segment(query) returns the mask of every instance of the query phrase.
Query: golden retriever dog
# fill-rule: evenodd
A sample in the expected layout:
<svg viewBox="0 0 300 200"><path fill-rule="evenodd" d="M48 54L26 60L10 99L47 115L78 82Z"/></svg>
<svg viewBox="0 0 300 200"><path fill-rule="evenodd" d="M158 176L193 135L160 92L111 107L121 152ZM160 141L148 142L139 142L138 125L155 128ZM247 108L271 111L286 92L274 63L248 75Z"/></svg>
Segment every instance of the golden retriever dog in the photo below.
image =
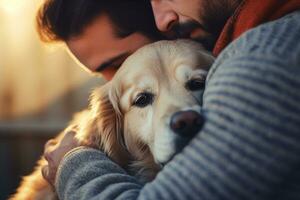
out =
<svg viewBox="0 0 300 200"><path fill-rule="evenodd" d="M105 152L110 158L142 181L151 181L158 172L176 153L180 151L201 128L203 121L200 110L207 72L215 59L197 43L186 40L178 40L176 41L161 41L146 46L138 50L125 61L112 80L103 86L95 90L92 95L89 109L78 114L70 125L76 132L76 136L82 145L88 145ZM16 193L11 199L18 200L57 199L55 193L41 175L41 166L46 162L42 158L33 173L24 178ZM64 132L57 139L61 138Z"/></svg>

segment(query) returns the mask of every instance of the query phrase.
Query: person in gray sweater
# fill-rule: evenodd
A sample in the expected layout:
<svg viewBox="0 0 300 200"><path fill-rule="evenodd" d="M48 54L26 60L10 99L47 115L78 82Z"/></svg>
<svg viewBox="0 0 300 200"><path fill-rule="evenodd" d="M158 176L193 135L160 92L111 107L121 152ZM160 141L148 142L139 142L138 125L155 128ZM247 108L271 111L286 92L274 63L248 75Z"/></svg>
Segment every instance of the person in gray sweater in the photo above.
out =
<svg viewBox="0 0 300 200"><path fill-rule="evenodd" d="M75 147L72 137L67 138L64 143L46 147L49 165L44 167L43 174L55 187L60 199L196 199L300 199L300 73L300 1L287 1L267 0L263 2L256 0L243 1L239 2L231 14L229 19L222 23L222 29L214 28L201 24L203 18L192 14L199 10L198 2L207 2L203 0L190 1L182 0L175 1L153 0L152 4L157 26L161 31L172 31L173 17L170 23L163 23L167 13L177 14L176 20L183 16L188 17L200 25L189 31L191 37L200 32L201 37L206 35L204 30L210 30L211 36L219 33L212 52L218 57L209 72L203 97L203 113L205 121L202 129L192 141L177 155L163 169L152 182L142 185L133 177L99 151L86 147Z"/></svg>

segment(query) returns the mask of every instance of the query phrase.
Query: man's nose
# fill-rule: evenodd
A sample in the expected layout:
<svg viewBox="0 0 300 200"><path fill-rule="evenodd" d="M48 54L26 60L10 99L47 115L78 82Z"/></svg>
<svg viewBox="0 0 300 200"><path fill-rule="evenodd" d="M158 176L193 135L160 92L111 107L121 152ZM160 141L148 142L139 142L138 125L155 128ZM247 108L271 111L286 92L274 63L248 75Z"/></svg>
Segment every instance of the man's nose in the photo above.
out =
<svg viewBox="0 0 300 200"><path fill-rule="evenodd" d="M178 16L176 12L168 5L166 1L156 0L152 0L151 2L154 15L157 28L161 31L164 32L170 31L173 25L177 23L178 21Z"/></svg>

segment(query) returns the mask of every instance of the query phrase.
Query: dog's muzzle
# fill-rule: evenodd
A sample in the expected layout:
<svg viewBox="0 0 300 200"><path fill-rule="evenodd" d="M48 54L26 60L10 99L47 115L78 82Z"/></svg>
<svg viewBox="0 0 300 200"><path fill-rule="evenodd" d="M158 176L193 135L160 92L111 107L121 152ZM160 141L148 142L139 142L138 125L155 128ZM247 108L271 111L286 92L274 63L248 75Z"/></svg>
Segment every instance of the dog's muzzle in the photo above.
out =
<svg viewBox="0 0 300 200"><path fill-rule="evenodd" d="M197 112L193 110L188 110L186 111L181 111L174 113L172 117L171 116L170 126L171 130L179 136L183 138L191 138L200 131L204 123L204 118Z"/></svg>
<svg viewBox="0 0 300 200"><path fill-rule="evenodd" d="M173 141L174 143L174 151L167 161L161 162L160 161L160 166L162 167L172 159L174 155L181 151L190 141L202 128L204 123L204 117L199 113L193 110L187 110L185 111L181 111L174 113L171 117L169 126L175 136Z"/></svg>

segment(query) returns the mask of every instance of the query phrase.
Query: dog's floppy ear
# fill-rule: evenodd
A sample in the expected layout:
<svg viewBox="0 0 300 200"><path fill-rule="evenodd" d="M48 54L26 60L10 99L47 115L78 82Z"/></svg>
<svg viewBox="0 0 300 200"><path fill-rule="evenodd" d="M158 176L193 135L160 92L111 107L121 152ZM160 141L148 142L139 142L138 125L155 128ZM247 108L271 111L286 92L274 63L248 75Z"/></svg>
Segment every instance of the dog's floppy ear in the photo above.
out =
<svg viewBox="0 0 300 200"><path fill-rule="evenodd" d="M90 115L88 121L88 126L82 131L86 132L85 137L85 142L87 145L96 147L105 152L109 157L122 166L126 166L129 161L129 155L127 151L124 147L122 138L123 132L123 120L121 112L117 109L115 109L109 97L109 93L111 88L111 83L109 82L103 86L95 90L92 94L90 104Z"/></svg>

